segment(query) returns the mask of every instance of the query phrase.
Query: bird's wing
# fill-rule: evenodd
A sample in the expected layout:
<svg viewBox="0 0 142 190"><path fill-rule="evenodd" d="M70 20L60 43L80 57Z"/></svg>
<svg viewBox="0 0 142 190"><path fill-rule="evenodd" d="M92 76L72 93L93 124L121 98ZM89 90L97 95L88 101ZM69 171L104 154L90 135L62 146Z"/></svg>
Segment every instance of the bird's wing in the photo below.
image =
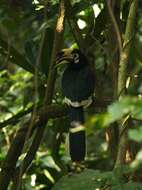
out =
<svg viewBox="0 0 142 190"><path fill-rule="evenodd" d="M92 103L92 98L91 98L93 94L94 90L94 74L90 67L84 67L86 68L82 69L79 71L70 70L66 69L62 77L62 86L63 94L66 98L66 102L68 102L68 104L72 105L73 102L74 107L84 106L88 104L88 102Z"/></svg>

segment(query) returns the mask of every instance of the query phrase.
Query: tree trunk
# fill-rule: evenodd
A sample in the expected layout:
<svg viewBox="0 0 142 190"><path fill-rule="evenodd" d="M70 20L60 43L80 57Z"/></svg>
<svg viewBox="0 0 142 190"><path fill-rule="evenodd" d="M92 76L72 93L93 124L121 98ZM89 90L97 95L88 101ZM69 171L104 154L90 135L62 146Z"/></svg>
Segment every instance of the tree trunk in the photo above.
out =
<svg viewBox="0 0 142 190"><path fill-rule="evenodd" d="M132 44L132 40L134 36L134 33L136 13L138 1L136 0L135 0L131 1L128 17L126 27L124 38L123 47L122 51L120 55L120 60L118 76L118 87L117 92L119 99L123 97L126 93L126 85L127 75L128 61L130 50ZM126 130L121 137L119 143L117 158L116 160L115 167L116 168L120 166L125 163L126 153L127 135L127 130ZM121 133L122 135L123 127L123 121L122 119L119 123L120 134Z"/></svg>
<svg viewBox="0 0 142 190"><path fill-rule="evenodd" d="M112 101L115 101L117 98L117 93L118 77L119 59L120 51L121 47L121 33L119 27L120 29L120 2L116 1L109 0L108 2L107 0L108 21L108 32L107 36L108 44L109 62L110 60L109 72L111 77L112 85L111 83L113 91L111 95ZM110 128L106 129L106 131L109 141L108 140L109 148L109 149L111 157L114 161L115 162L117 154L118 142L119 135L119 131L117 123L114 123ZM119 44L120 42L120 45L117 45Z"/></svg>

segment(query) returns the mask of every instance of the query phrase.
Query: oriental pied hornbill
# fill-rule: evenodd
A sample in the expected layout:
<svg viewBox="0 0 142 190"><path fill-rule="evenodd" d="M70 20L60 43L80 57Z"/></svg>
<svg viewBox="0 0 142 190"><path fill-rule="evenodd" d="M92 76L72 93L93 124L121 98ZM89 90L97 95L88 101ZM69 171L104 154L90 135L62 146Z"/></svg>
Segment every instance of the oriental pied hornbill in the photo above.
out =
<svg viewBox="0 0 142 190"><path fill-rule="evenodd" d="M84 119L84 113L83 108L88 106L92 103L93 99L94 85L94 73L91 68L85 56L80 50L76 49L63 49L57 54L57 58L56 62L57 66L61 64L66 64L67 66L63 73L61 83L62 92L65 97L65 101L69 106L70 127L69 130L69 142L70 154L72 161L78 163L84 160L85 156L86 148L85 136Z"/></svg>

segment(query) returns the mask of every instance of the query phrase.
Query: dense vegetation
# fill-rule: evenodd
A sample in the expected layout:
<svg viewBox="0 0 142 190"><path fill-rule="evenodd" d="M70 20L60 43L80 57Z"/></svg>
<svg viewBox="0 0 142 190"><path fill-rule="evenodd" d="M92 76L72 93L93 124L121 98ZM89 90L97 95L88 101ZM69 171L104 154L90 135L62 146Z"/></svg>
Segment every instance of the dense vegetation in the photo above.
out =
<svg viewBox="0 0 142 190"><path fill-rule="evenodd" d="M53 0L0 0L0 112L0 130L1 128L0 139L1 146L0 153L0 190L34 190L47 190L52 188L56 190L76 190L80 189L95 190L115 190L126 189L135 190L142 189L142 176L141 172L142 156L142 151L141 147L142 141L142 57L141 53L142 49L142 2L135 0L87 0L59 0L61 1ZM68 131L68 122L67 107L63 102L63 97L60 88L60 79L62 74L63 68L57 70L54 66L57 52L61 49L67 47L78 47L87 57L90 63L94 69L96 81L95 90L95 97L93 105L85 111L86 117L87 143L87 153L86 162L89 168L80 174L75 174L71 176L67 176L70 161L66 148L66 135Z"/></svg>

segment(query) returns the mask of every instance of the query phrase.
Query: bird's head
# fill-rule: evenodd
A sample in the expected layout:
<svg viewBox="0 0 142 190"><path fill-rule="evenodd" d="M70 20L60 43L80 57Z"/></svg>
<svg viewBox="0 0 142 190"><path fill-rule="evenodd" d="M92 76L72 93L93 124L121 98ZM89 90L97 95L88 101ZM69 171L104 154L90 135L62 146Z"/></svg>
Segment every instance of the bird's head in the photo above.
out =
<svg viewBox="0 0 142 190"><path fill-rule="evenodd" d="M60 65L65 64L69 64L67 65L73 68L80 68L85 65L87 64L87 60L83 53L80 50L76 49L63 49L57 54L56 63L57 68Z"/></svg>

